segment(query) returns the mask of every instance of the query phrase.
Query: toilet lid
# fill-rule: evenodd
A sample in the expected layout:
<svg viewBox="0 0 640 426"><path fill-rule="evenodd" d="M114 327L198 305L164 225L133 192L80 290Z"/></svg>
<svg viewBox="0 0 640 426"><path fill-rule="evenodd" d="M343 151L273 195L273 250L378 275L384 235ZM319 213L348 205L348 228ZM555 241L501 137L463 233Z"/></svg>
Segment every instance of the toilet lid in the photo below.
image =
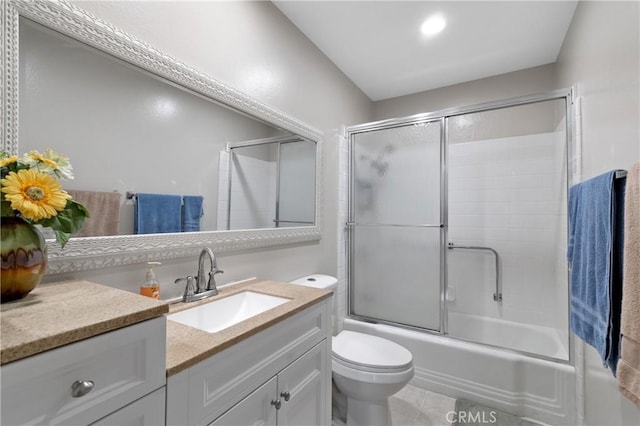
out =
<svg viewBox="0 0 640 426"><path fill-rule="evenodd" d="M386 339L379 337L356 332L346 331L342 331L332 339L332 350L334 359L361 369L381 371L394 372L406 369L410 367L412 363L412 356L411 352L402 346Z"/></svg>

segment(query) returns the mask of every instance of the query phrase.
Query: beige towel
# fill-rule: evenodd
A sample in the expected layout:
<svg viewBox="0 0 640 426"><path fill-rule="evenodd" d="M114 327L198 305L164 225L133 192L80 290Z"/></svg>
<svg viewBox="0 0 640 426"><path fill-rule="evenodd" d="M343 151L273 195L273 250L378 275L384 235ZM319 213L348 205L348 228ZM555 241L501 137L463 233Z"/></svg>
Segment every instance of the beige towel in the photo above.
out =
<svg viewBox="0 0 640 426"><path fill-rule="evenodd" d="M120 204L121 194L118 192L104 192L88 191L68 190L67 192L72 196L73 200L80 203L86 207L90 213L90 217L86 219L85 223L78 233L72 235L76 237L103 236L115 235L119 235L120 209Z"/></svg>
<svg viewBox="0 0 640 426"><path fill-rule="evenodd" d="M629 171L627 176L625 196L625 222L623 288L621 327L622 338L621 343L621 356L617 368L617 376L620 390L623 394L640 407L640 163L636 163Z"/></svg>

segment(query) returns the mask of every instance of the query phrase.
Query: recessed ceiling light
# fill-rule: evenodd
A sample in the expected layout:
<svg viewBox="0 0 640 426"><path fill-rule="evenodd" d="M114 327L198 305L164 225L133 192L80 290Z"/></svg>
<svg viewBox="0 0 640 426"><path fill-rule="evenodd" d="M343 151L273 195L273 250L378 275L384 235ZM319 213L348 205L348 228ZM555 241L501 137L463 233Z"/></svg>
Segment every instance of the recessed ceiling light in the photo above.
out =
<svg viewBox="0 0 640 426"><path fill-rule="evenodd" d="M427 36L431 36L440 33L444 29L446 25L446 21L444 17L440 14L436 14L431 16L425 20L421 27L421 32Z"/></svg>

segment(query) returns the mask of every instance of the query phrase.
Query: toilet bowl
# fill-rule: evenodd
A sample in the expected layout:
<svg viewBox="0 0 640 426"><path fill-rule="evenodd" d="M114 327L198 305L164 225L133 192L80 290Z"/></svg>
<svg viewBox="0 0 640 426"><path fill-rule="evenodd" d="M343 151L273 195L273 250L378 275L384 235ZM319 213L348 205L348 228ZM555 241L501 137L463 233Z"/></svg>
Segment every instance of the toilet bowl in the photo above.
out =
<svg viewBox="0 0 640 426"><path fill-rule="evenodd" d="M391 424L388 402L388 398L403 388L413 378L414 372L411 352L397 343L379 337L351 331L342 331L332 338L332 372L333 380L337 388L347 398L347 413L346 418L348 426L382 426ZM291 283L326 289L337 290L337 279L330 276L316 274L303 277L293 281Z"/></svg>

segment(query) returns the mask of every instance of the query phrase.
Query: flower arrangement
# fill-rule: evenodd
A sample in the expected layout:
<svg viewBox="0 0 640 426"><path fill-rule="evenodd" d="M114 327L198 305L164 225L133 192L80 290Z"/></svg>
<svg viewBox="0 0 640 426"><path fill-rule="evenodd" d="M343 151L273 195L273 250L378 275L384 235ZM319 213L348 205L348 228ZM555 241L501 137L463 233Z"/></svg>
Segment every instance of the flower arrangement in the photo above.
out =
<svg viewBox="0 0 640 426"><path fill-rule="evenodd" d="M73 179L72 167L67 157L48 149L42 153L31 151L21 158L0 150L0 191L1 217L19 217L29 223L51 228L54 232L57 242L63 247L68 241L71 235L79 230L82 226L89 213L83 205L72 200L71 196L61 188L60 179Z"/></svg>

